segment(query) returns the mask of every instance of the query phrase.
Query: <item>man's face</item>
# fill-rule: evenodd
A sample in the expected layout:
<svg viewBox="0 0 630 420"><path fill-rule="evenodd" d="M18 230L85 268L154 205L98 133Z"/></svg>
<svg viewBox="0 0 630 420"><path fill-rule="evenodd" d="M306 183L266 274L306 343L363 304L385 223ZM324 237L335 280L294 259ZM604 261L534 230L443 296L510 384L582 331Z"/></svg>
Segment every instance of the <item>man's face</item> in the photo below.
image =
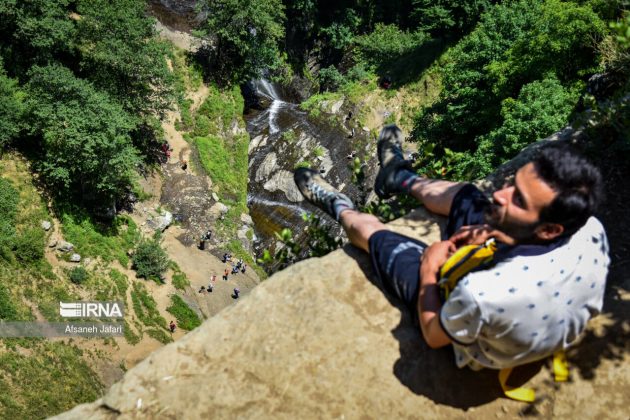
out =
<svg viewBox="0 0 630 420"><path fill-rule="evenodd" d="M493 203L486 217L488 224L510 236L520 242L530 242L542 239L539 235L539 221L540 211L552 202L557 193L539 177L533 163L528 163L517 171L512 184L508 184L493 194Z"/></svg>

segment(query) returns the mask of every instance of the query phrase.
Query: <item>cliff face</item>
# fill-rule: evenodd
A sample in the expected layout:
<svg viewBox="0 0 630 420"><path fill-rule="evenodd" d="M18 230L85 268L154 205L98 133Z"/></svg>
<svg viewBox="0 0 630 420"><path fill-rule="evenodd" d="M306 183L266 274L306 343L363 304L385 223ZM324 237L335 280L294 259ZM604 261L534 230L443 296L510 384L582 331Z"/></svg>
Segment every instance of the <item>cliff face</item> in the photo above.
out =
<svg viewBox="0 0 630 420"><path fill-rule="evenodd" d="M387 298L371 281L373 275L366 255L349 246L325 257L306 260L272 276L234 306L227 308L182 339L159 350L133 369L102 398L93 403L80 406L58 417L65 419L132 417L167 418L329 418L334 417L443 418L471 414L475 417L513 416L527 412L544 416L589 414L610 416L622 415L625 405L618 405L628 390L628 364L588 381L578 378L555 389L547 367L531 366L521 372L524 379L530 378L528 385L536 387L540 401L531 407L502 398L495 371L474 372L455 368L451 349L432 350L427 348L410 315ZM431 241L439 238L438 221L419 210L391 224L392 229Z"/></svg>
<svg viewBox="0 0 630 420"><path fill-rule="evenodd" d="M542 363L517 370L516 381L537 389L538 402L528 405L503 398L495 371L474 372L455 368L451 348L431 350L424 343L411 315L382 293L373 283L374 277L366 254L348 246L324 257L306 260L273 275L235 305L225 309L180 340L159 350L131 370L100 399L60 415L61 419L108 418L446 418L460 417L493 418L532 415L542 417L626 418L630 387L630 373L626 340L617 346L609 325L620 325L620 338L627 337L627 304L622 311L597 317L581 347L568 353L572 365L572 381L558 386L553 383L549 369ZM390 224L391 229L431 242L439 238L439 220L419 210Z"/></svg>

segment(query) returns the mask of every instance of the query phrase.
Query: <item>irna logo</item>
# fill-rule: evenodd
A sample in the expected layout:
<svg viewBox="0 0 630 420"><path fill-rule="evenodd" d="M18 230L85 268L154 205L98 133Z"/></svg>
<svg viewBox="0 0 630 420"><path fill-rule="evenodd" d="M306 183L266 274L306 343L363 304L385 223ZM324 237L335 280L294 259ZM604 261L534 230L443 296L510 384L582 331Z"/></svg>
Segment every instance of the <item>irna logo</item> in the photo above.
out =
<svg viewBox="0 0 630 420"><path fill-rule="evenodd" d="M60 314L62 317L83 318L123 318L123 306L122 302L72 302L70 303L60 302Z"/></svg>

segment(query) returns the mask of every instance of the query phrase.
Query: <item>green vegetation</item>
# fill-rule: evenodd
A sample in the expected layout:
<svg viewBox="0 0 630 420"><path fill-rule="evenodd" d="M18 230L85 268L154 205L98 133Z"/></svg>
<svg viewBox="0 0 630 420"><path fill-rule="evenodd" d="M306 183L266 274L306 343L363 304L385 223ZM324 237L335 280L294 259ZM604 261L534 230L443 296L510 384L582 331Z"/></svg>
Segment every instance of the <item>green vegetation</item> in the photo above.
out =
<svg viewBox="0 0 630 420"><path fill-rule="evenodd" d="M141 240L134 252L133 257L133 267L136 271L138 277L152 279L161 282L164 272L169 268L169 257L161 246L159 234L154 237Z"/></svg>
<svg viewBox="0 0 630 420"><path fill-rule="evenodd" d="M131 218L127 216L116 216L111 224L105 224L97 221L84 211L75 208L70 210L62 209L60 216L64 237L75 246L76 250L84 257L99 257L108 262L116 260L126 268L130 262L127 252L133 248L140 238L140 234L137 227Z"/></svg>
<svg viewBox="0 0 630 420"><path fill-rule="evenodd" d="M180 296L173 294L171 297L171 305L167 309L168 312L174 315L177 320L177 325L181 328L189 331L201 325L201 321L197 315L186 303Z"/></svg>
<svg viewBox="0 0 630 420"><path fill-rule="evenodd" d="M605 24L589 6L568 2L550 0L542 2L518 1L495 6L489 9L477 27L448 53L442 75L443 90L438 101L433 105L422 110L417 118L414 136L417 141L426 144L436 144L438 158L448 148L458 152L470 151L477 154L473 159L461 154L461 162L454 162L456 177L471 178L486 174L496 165L512 157L522 146L559 129L568 121L568 116L577 103L583 76L597 70L597 56L592 40L603 37ZM473 162L481 156L484 162ZM517 144L510 144L518 137ZM527 132L526 138L520 137Z"/></svg>
<svg viewBox="0 0 630 420"><path fill-rule="evenodd" d="M169 266L172 270L173 274L172 275L172 283L175 288L183 291L186 287L190 286L190 282L186 275L174 261L170 261Z"/></svg>
<svg viewBox="0 0 630 420"><path fill-rule="evenodd" d="M277 69L281 64L279 45L284 33L284 8L281 0L265 0L251 1L229 0L215 0L202 2L204 8L207 12L207 17L202 26L205 31L213 36L216 40L212 56L208 60L215 80L226 83L241 83L260 76L264 69Z"/></svg>
<svg viewBox="0 0 630 420"><path fill-rule="evenodd" d="M166 64L164 44L157 40L152 20L146 16L144 1L130 0L116 2L84 0L74 1L38 0L33 2L8 2L0 6L0 89L2 93L0 125L1 131L0 144L12 143L27 154L54 196L99 206L108 205L132 186L136 168L155 145L155 139L161 134L154 118L164 115L173 97L171 74Z"/></svg>
<svg viewBox="0 0 630 420"><path fill-rule="evenodd" d="M75 267L69 271L69 279L74 283L79 285L85 282L87 279L89 275L87 271L84 267L80 266L76 266L78 267Z"/></svg>
<svg viewBox="0 0 630 420"><path fill-rule="evenodd" d="M84 361L83 352L76 347L62 343L39 339L3 339L6 349L0 352L0 362L3 368L0 374L0 417L5 418L26 418L35 419L44 418L70 409L79 404L93 401L102 395L103 387L97 376Z"/></svg>
<svg viewBox="0 0 630 420"><path fill-rule="evenodd" d="M145 286L139 282L134 280L131 293L132 304L136 315L140 321L146 328L142 329L141 333L145 332L150 336L163 343L168 343L172 341L171 337L167 333L167 321L160 315L155 301L148 292Z"/></svg>

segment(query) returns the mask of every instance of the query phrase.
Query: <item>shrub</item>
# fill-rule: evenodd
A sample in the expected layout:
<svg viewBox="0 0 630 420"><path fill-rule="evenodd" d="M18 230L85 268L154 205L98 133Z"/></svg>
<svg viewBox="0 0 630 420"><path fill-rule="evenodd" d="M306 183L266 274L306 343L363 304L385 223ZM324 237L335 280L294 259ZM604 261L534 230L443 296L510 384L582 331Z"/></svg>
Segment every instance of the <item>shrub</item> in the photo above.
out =
<svg viewBox="0 0 630 420"><path fill-rule="evenodd" d="M14 245L15 249L15 254L18 259L23 262L33 262L41 260L44 255L44 234L42 230L37 228L31 228L26 230L16 237Z"/></svg>
<svg viewBox="0 0 630 420"><path fill-rule="evenodd" d="M336 91L344 82L344 78L341 74L335 67L331 65L329 67L321 69L318 76L320 87L320 91Z"/></svg>
<svg viewBox="0 0 630 420"><path fill-rule="evenodd" d="M160 279L163 274L167 269L169 264L168 256L160 244L159 237L153 237L155 238L142 240L138 245L133 256L133 266L137 273L138 277Z"/></svg>
<svg viewBox="0 0 630 420"><path fill-rule="evenodd" d="M84 283L87 279L89 275L86 269L82 266L78 266L69 271L69 277L72 282L76 284L80 284Z"/></svg>

